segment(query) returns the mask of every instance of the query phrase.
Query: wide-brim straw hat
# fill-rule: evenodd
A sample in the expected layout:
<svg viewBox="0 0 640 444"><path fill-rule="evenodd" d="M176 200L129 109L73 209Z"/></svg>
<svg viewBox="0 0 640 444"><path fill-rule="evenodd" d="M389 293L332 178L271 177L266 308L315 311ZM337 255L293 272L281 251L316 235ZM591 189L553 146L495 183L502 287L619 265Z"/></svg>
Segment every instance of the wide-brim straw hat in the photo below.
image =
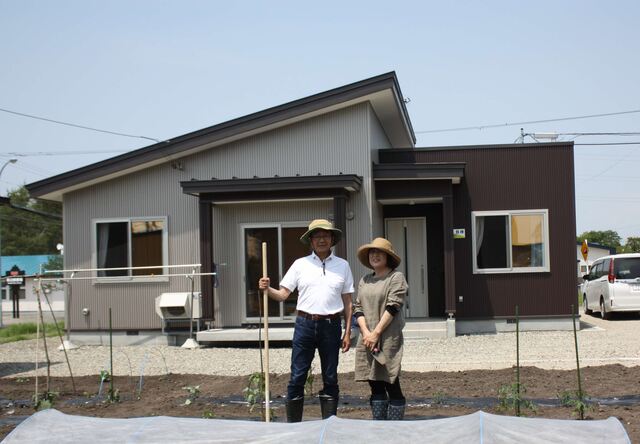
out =
<svg viewBox="0 0 640 444"><path fill-rule="evenodd" d="M401 262L401 259L394 250L391 242L384 238L379 238L374 239L371 243L361 246L357 252L357 256L361 263L368 268L373 268L369 262L369 250L374 248L383 251L387 254L387 266L393 269L397 268Z"/></svg>
<svg viewBox="0 0 640 444"><path fill-rule="evenodd" d="M325 219L316 219L309 224L308 229L300 238L301 242L306 245L310 245L310 237L313 232L319 230L323 230L331 232L333 235L333 239L332 246L336 245L340 241L342 237L342 231L334 227L332 223Z"/></svg>

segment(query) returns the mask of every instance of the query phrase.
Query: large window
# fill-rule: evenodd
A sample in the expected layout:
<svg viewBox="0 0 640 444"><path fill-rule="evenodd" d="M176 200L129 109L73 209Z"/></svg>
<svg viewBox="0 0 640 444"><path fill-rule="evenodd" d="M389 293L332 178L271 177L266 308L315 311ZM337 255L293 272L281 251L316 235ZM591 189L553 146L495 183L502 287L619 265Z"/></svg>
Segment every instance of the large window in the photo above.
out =
<svg viewBox="0 0 640 444"><path fill-rule="evenodd" d="M472 212L473 234L473 248L474 254L473 263L474 273L540 272L549 271L548 210L520 210L510 211Z"/></svg>
<svg viewBox="0 0 640 444"><path fill-rule="evenodd" d="M96 272L96 277L123 278L134 276L163 275L163 266L167 264L167 223L166 218L132 218L130 219L108 220L94 221L95 240L94 257L95 268L120 268L155 267L140 269L102 270Z"/></svg>
<svg viewBox="0 0 640 444"><path fill-rule="evenodd" d="M275 224L267 226L243 226L244 246L245 292L246 319L257 318L262 315L262 304L263 298L258 289L258 280L262 275L262 242L267 242L267 272L271 280L271 286L279 289L279 281L296 259L309 254L308 250L299 240L300 236L307 230L305 226L282 224ZM282 319L294 316L297 302L297 291L294 291L285 302L279 302L269 299L268 305L269 317L276 319Z"/></svg>

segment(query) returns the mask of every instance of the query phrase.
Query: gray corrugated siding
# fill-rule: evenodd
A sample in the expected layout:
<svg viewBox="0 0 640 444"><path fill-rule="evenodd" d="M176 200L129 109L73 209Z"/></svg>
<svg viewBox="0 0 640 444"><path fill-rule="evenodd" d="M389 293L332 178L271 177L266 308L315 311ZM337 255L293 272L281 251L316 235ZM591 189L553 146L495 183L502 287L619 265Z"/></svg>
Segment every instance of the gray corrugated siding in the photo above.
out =
<svg viewBox="0 0 640 444"><path fill-rule="evenodd" d="M332 210L332 201L324 201L267 203L260 203L232 205L219 205L213 207L213 240L214 262L227 264L219 267L219 286L216 290L215 311L216 325L226 326L239 325L244 321L242 317L245 302L242 283L244 282L244 265L242 261L243 238L241 224L265 224L283 222L301 222L301 226L307 225L309 220L326 217ZM273 275L273 270L268 273Z"/></svg>
<svg viewBox="0 0 640 444"><path fill-rule="evenodd" d="M363 188L348 201L346 210L355 213L355 218L347 222L347 260L356 265L355 248L371 239L371 210L369 205L371 193L370 167L371 163L371 113L369 104L360 105L311 119L219 147L182 159L183 171L171 169L170 162L117 179L64 195L65 241L65 268L91 268L91 220L98 218L164 216L168 218L169 240L169 264L199 263L198 218L198 198L182 194L179 182L191 179L230 179L234 176L241 178L345 173L363 176ZM108 307L113 309L114 329L158 329L161 324L154 310L154 298L164 291L188 291L188 284L184 278L171 278L169 282L153 283L120 283L100 284L89 281L73 282L73 296L70 306L70 325L72 329L105 329L108 324ZM226 213L225 217L244 221L259 220L263 217L279 222L284 217L302 220L328 216L326 203L316 202L310 204L272 203L252 216L245 211L260 206L238 205L224 209L216 207L213 220L215 262L228 262L227 269L221 270L221 285L216 291L216 309L220 309L219 326L239 325L243 300L234 299L241 290L238 276L228 277L229 269L237 266L238 259L227 260L218 244L228 240L224 231L231 230L232 236L238 236L239 228L225 227L230 221L218 219L218 212ZM364 267L357 265L352 268L356 279L364 272ZM241 245L237 242L224 249L240 252ZM90 309L91 315L83 318L81 310L85 307Z"/></svg>
<svg viewBox="0 0 640 444"><path fill-rule="evenodd" d="M370 107L369 114L370 136L370 144L372 156L371 163L379 163L378 154L378 150L383 149L387 149L392 147L374 111ZM371 209L372 219L372 227L370 237L372 238L379 237L384 235L383 215L383 207L377 201L375 197L375 189L373 185L373 179L369 178L367 182L370 187L372 195L372 205Z"/></svg>

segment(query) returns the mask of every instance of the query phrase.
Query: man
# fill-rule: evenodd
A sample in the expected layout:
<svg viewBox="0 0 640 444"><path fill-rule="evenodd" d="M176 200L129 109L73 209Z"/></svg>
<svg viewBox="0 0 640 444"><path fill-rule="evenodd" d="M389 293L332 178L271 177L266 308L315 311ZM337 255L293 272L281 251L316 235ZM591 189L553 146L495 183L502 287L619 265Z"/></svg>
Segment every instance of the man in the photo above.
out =
<svg viewBox="0 0 640 444"><path fill-rule="evenodd" d="M306 232L301 236L300 241L312 248L312 254L296 260L281 281L279 289L271 288L269 277L258 280L260 291L268 290L269 297L278 301L285 301L294 290L298 288L297 314L292 345L291 368L291 377L288 387L286 406L288 422L298 422L302 420L304 401L304 386L317 348L320 357L323 382L323 389L319 395L323 419L336 415L339 396L338 377L337 372L339 349L344 353L350 349L350 335L352 311L353 276L347 261L332 254L331 248L342 238L342 232L334 227L328 220L319 219L311 222ZM345 333L342 337L340 313L345 316Z"/></svg>

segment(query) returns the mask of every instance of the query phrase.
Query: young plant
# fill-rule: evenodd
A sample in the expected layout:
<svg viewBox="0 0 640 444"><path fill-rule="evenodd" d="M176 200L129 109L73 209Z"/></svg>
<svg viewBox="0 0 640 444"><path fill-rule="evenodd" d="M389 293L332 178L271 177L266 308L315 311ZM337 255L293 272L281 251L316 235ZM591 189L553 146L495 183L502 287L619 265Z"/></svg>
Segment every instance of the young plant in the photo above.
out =
<svg viewBox="0 0 640 444"><path fill-rule="evenodd" d="M249 376L248 386L243 390L244 395L247 402L249 406L249 411L252 413L256 406L261 404L265 399L265 395L264 391L265 387L265 381L264 374L259 372L255 372Z"/></svg>
<svg viewBox="0 0 640 444"><path fill-rule="evenodd" d="M100 371L100 381L101 383L110 381L110 374L108 370L104 370L104 369Z"/></svg>
<svg viewBox="0 0 640 444"><path fill-rule="evenodd" d="M181 387L188 392L188 397L186 401L185 399L184 405L189 405L193 403L200 395L200 385L195 385L197 386L189 386Z"/></svg>
<svg viewBox="0 0 640 444"><path fill-rule="evenodd" d="M445 393L441 391L439 391L433 394L432 400L433 404L435 404L440 405L444 403L445 399Z"/></svg>
<svg viewBox="0 0 640 444"><path fill-rule="evenodd" d="M211 419L215 418L215 413L210 409L206 409L203 411L202 418L205 419Z"/></svg>
<svg viewBox="0 0 640 444"><path fill-rule="evenodd" d="M41 396L36 399L34 395L34 409L37 411L48 409L53 407L55 400L58 396L57 392L46 391Z"/></svg>
<svg viewBox="0 0 640 444"><path fill-rule="evenodd" d="M309 397L313 396L313 387L315 376L312 371L314 369L310 369L307 375L305 382L304 389L304 393L305 397Z"/></svg>
<svg viewBox="0 0 640 444"><path fill-rule="evenodd" d="M524 399L524 395L527 391L525 386L517 383L506 385L502 385L498 391L498 410L505 411L513 410L517 416L520 416L520 410L523 408L530 409L534 414L536 411L536 407L531 401Z"/></svg>
<svg viewBox="0 0 640 444"><path fill-rule="evenodd" d="M249 406L249 412L252 413L257 405L261 406L266 399L265 394L265 378L263 373L259 372L255 372L249 376L248 386L243 391L246 400ZM269 413L272 420L276 418L274 410L270 408ZM265 417L265 413L263 412L262 416Z"/></svg>
<svg viewBox="0 0 640 444"><path fill-rule="evenodd" d="M119 389L110 387L107 393L107 400L111 403L118 403L120 400L120 393Z"/></svg>
<svg viewBox="0 0 640 444"><path fill-rule="evenodd" d="M587 411L593 409L593 405L592 405L586 400L587 396L584 392L567 390L562 392L558 395L561 405L572 408L572 415L579 417L580 420L584 420L585 414Z"/></svg>

